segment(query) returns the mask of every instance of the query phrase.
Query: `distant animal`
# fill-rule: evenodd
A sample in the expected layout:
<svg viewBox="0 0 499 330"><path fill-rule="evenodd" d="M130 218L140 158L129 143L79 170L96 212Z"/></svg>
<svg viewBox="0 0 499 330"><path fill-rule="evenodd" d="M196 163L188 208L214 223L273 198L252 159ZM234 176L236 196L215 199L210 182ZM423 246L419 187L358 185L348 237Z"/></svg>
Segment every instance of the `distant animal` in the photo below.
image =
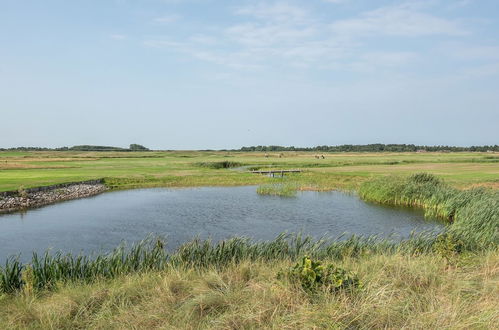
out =
<svg viewBox="0 0 499 330"><path fill-rule="evenodd" d="M269 156L267 153L263 156L266 158L270 157Z"/></svg>
<svg viewBox="0 0 499 330"><path fill-rule="evenodd" d="M325 156L323 155L320 156L322 157L320 158L325 159Z"/></svg>

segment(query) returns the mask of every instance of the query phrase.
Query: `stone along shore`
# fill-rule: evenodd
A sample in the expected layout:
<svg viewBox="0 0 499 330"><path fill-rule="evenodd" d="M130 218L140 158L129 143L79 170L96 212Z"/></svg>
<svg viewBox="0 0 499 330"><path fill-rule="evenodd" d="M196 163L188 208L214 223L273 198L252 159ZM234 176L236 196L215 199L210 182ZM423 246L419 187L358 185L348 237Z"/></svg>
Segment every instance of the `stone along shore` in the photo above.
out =
<svg viewBox="0 0 499 330"><path fill-rule="evenodd" d="M38 207L62 201L87 197L99 194L107 190L107 187L103 184L103 180L94 180L85 182L56 185L47 187L42 187L23 190L0 193L0 213L6 213Z"/></svg>

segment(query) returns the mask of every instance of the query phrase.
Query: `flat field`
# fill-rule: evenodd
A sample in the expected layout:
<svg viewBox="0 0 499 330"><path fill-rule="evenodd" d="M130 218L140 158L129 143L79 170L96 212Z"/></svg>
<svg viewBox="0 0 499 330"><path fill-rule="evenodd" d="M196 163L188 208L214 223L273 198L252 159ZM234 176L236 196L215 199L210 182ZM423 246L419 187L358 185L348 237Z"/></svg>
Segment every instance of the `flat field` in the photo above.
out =
<svg viewBox="0 0 499 330"><path fill-rule="evenodd" d="M255 168L290 169L302 169L302 174L292 174L293 180L300 183L303 189L356 189L360 183L373 176L389 174L409 174L417 172L433 173L458 188L464 188L476 185L499 187L499 153L335 153L289 152L280 153L187 151L143 152L10 152L0 152L0 191L15 190L22 186L26 188L61 183L101 178L105 178L108 185L114 188L154 187L158 186L173 187L215 185L239 185L260 184L273 180L264 176L248 173L249 169ZM222 162L237 163L235 168L212 168L211 164Z"/></svg>

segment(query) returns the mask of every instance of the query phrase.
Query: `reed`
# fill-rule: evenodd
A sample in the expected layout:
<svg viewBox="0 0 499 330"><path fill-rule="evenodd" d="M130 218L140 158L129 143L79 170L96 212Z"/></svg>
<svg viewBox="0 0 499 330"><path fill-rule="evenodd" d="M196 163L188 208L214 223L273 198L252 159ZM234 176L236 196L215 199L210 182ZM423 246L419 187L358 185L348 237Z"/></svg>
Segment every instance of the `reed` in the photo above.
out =
<svg viewBox="0 0 499 330"><path fill-rule="evenodd" d="M142 273L169 268L216 268L220 269L229 265L243 262L295 260L305 255L320 259L342 259L346 257L357 257L368 254L380 253L415 252L422 253L431 251L436 238L430 233L417 234L404 241L399 242L374 236L369 237L353 236L346 239L340 238L327 238L317 239L299 234L282 234L270 241L254 242L247 238L238 237L214 243L210 240L196 239L181 246L172 254L167 253L164 241L150 237L127 249L123 244L107 255L88 256L56 253L52 255L47 252L41 256L35 253L28 264L22 265L17 258L9 258L4 268L0 267L0 292L11 293L22 290L27 287L37 290L51 290L59 284L68 282L89 283L102 279L109 279L131 274Z"/></svg>
<svg viewBox="0 0 499 330"><path fill-rule="evenodd" d="M21 290L25 285L37 290L54 288L57 284L71 281L87 283L95 281L99 279L112 278L122 275L163 269L166 265L167 255L164 249L164 243L158 239L147 238L127 249L124 245L119 246L110 253L104 255L90 256L56 253L52 255L47 251L42 257L34 252L31 262L26 265L22 265L17 258L9 258L4 268L0 267L0 292L9 293Z"/></svg>
<svg viewBox="0 0 499 330"><path fill-rule="evenodd" d="M452 235L464 247L468 249L480 249L498 245L499 239L499 191L485 188L475 188L467 190L461 190L455 189L433 175L425 173L420 173L407 177L390 176L380 177L366 182L361 185L359 192L360 197L365 200L384 204L417 207L424 209L426 217L438 217L446 220L451 224L447 230L448 234Z"/></svg>
<svg viewBox="0 0 499 330"><path fill-rule="evenodd" d="M257 188L257 193L261 195L281 196L284 197L292 197L296 196L298 188L299 188L297 184L293 183L273 183L269 184L265 184L261 185Z"/></svg>

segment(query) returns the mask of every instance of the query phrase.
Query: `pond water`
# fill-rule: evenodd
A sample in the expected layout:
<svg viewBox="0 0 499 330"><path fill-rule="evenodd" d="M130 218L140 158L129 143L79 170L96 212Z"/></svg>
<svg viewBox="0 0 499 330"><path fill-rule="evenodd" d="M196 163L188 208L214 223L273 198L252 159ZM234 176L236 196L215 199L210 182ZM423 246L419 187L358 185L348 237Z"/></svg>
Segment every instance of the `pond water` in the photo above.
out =
<svg viewBox="0 0 499 330"><path fill-rule="evenodd" d="M386 207L363 202L357 196L336 192L300 192L295 198L286 198L257 195L255 186L225 188L211 187L180 189L145 189L111 192L84 199L69 201L21 213L10 214L0 216L0 263L11 255L20 255L23 261L30 259L32 251L43 252L48 248L65 252L86 253L109 251L124 241L128 243L139 241L152 233L166 237L170 251L194 237L211 238L216 241L234 236L245 236L257 240L269 240L283 232L300 232L317 237L327 236L336 237L344 233L351 234L393 236L399 238L407 237L413 231L434 230L443 227L441 222L425 220L421 212L416 210Z"/></svg>

